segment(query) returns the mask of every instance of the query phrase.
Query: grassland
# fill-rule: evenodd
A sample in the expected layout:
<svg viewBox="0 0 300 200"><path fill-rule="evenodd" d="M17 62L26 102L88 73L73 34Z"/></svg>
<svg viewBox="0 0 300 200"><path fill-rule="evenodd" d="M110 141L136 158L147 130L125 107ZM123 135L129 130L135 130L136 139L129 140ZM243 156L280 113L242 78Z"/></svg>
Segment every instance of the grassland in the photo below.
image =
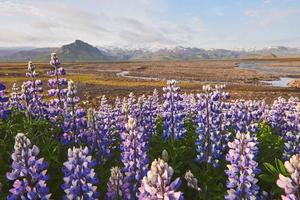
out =
<svg viewBox="0 0 300 200"><path fill-rule="evenodd" d="M196 92L201 90L203 84L212 83L223 83L227 85L229 90L234 98L246 98L244 99L254 98L270 100L278 96L300 96L299 90L294 88L279 88L268 86L259 81L266 80L272 80L280 77L281 73L274 75L275 74L264 73L253 70L243 69L238 67L239 63L252 62L262 62L266 65L276 68L280 67L284 67L291 70L298 69L300 65L300 59L291 59L245 60L214 60L192 61L132 62L94 63L67 63L63 64L67 72L67 78L76 81L81 95L88 93L93 96L106 95L113 97L127 95L131 90L138 95L144 93L151 92L153 88L161 89L165 84L165 80L170 79L174 79L181 80L179 84L185 93L191 91ZM3 82L10 88L13 83L20 83L26 79L25 74L27 68L26 63L0 63L0 81ZM49 63L36 63L40 77L45 83L48 78L47 72L50 68ZM117 73L126 71L130 77L117 76ZM157 80L144 80L143 77L149 77L159 79ZM293 74L294 77L300 77L300 74Z"/></svg>

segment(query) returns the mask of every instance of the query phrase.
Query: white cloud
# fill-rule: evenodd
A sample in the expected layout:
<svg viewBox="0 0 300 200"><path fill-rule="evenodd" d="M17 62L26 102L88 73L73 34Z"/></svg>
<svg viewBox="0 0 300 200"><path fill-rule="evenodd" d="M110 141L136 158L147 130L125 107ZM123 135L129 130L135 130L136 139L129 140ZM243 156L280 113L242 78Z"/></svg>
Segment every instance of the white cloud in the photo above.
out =
<svg viewBox="0 0 300 200"><path fill-rule="evenodd" d="M130 1L112 0L103 0L99 1L95 0L90 1L91 4L84 8L86 4L66 3L55 1L42 2L37 0L7 0L0 3L0 23L6 25L0 27L1 36L0 39L0 46L11 45L33 45L37 46L54 45L60 45L78 39L85 40L96 45L155 45L159 44L164 45L178 45L189 42L187 39L191 38L191 34L199 34L202 25L199 18L196 20L192 18L185 23L176 23L166 20L162 23L158 16L164 12L164 5L162 0L134 0Z"/></svg>
<svg viewBox="0 0 300 200"><path fill-rule="evenodd" d="M271 0L263 0L264 3L267 4L271 3L273 1Z"/></svg>
<svg viewBox="0 0 300 200"><path fill-rule="evenodd" d="M80 39L95 45L106 46L106 45L123 46L175 46L177 45L188 46L226 48L231 48L249 45L255 45L251 39L252 35L247 26L243 27L244 23L255 24L257 29L275 24L291 15L299 12L296 8L287 10L281 9L274 10L268 6L264 6L257 9L250 8L245 10L244 13L237 12L229 15L225 8L212 7L208 14L213 14L213 21L209 20L211 16L202 12L196 13L192 10L183 10L180 14L180 8L175 8L176 12L169 7L169 1L163 0L91 0L87 1L75 0L53 0L49 1L33 0L0 0L0 46L58 46ZM241 20L234 21L232 17L240 16ZM246 35L249 39L245 40Z"/></svg>

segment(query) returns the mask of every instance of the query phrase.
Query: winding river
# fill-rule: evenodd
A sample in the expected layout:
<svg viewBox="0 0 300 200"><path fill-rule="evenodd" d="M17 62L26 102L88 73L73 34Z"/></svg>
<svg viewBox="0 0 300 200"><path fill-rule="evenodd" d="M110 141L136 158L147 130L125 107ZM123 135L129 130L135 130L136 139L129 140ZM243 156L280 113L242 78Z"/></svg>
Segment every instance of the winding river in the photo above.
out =
<svg viewBox="0 0 300 200"><path fill-rule="evenodd" d="M286 75L279 78L279 80L265 81L261 81L261 83L263 83L276 87L288 87L288 84L293 81L297 79L295 78L287 77L290 75L300 75L300 67L298 68L292 67L294 68L284 67L274 67L268 66L263 63L252 62L249 62L245 63L239 63L238 66L239 68L253 70L264 73L280 76L283 74L287 74ZM167 80L163 78L151 77L139 76L135 76L129 75L130 73L129 71L123 70L97 70L100 72L110 72L115 73L116 76L131 79L147 80L160 81L165 81ZM205 82L205 81L183 80L179 80L177 81L184 82L205 83L212 83L209 81ZM220 82L218 83L223 83L227 84L224 82Z"/></svg>
<svg viewBox="0 0 300 200"><path fill-rule="evenodd" d="M280 76L278 80L266 81L262 81L260 82L265 83L275 87L288 87L288 84L293 81L297 79L296 78L288 77L289 76L296 75L300 75L300 67L297 68L293 67L276 67L268 66L263 63L258 63L252 62L250 63L239 63L238 66L240 68L253 70L264 73ZM284 74L284 76L281 75Z"/></svg>

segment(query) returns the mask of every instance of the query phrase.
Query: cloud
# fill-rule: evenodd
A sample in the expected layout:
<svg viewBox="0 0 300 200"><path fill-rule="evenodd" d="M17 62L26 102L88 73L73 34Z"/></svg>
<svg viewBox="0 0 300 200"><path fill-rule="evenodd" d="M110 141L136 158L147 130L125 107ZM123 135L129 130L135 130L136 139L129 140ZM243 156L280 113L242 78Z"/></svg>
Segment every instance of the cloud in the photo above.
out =
<svg viewBox="0 0 300 200"><path fill-rule="evenodd" d="M272 0L263 0L263 3L268 4L272 2Z"/></svg>
<svg viewBox="0 0 300 200"><path fill-rule="evenodd" d="M35 45L39 46L50 45L60 45L76 39L81 39L94 44L101 45L155 45L159 44L164 45L178 45L193 37L192 34L198 34L201 32L200 23L201 20L190 17L187 22L177 23L167 20L162 23L162 19L154 17L164 14L163 0L135 0L129 1L111 0L91 1L90 5L86 7L81 4L79 4L56 0L44 2L36 0L7 0L0 3L0 22L6 26L0 26L0 31L3 37L0 37L0 45L15 45L16 41L20 45ZM17 37L20 39L13 40Z"/></svg>
<svg viewBox="0 0 300 200"><path fill-rule="evenodd" d="M300 13L300 9L296 8L289 8L285 9L281 8L275 8L277 9L271 8L273 9L247 9L243 12L245 16L254 18L256 21L254 22L260 26L264 26L264 27L272 25L286 19L287 18L293 15L298 14Z"/></svg>
<svg viewBox="0 0 300 200"><path fill-rule="evenodd" d="M284 19L294 14L300 13L300 9L287 9L283 10L273 10L269 12L264 14L264 16L262 16L260 23L260 25L264 26L268 26L274 24L274 23L278 23L279 21Z"/></svg>
<svg viewBox="0 0 300 200"><path fill-rule="evenodd" d="M260 11L256 10L248 9L247 8L244 12L245 15L249 17L253 17L259 15L260 13Z"/></svg>
<svg viewBox="0 0 300 200"><path fill-rule="evenodd" d="M226 48L230 48L243 45L256 45L252 35L258 30L268 30L261 27L280 27L277 22L296 23L297 16L291 17L300 11L296 8L275 8L273 4L265 6L260 3L258 9L241 7L227 6L235 12L229 12L229 8L214 4L206 11L200 12L181 6L176 1L156 0L91 0L87 1L73 0L53 0L49 1L33 0L0 0L0 46L58 46L80 39L95 45L104 46L108 45L119 46L135 46L139 47L166 46L188 46ZM281 39L272 35L264 34L259 42L264 39ZM207 9L207 5L199 3L199 8ZM250 38L245 41L245 37Z"/></svg>

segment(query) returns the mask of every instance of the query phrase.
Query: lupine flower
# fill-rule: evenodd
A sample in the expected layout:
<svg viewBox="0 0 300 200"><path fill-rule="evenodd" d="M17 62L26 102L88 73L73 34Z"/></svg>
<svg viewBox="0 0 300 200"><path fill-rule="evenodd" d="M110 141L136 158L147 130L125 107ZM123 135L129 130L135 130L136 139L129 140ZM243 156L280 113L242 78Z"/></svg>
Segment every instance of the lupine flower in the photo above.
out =
<svg viewBox="0 0 300 200"><path fill-rule="evenodd" d="M123 197L125 199L133 199L136 193L137 193L137 189L141 180L146 173L148 164L147 150L147 146L143 135L144 132L143 127L137 125L136 119L129 117L128 123L126 125L127 132L122 133L121 136L122 141L121 148L121 160L124 166L122 170L124 174Z"/></svg>
<svg viewBox="0 0 300 200"><path fill-rule="evenodd" d="M180 94L179 95L180 88L176 86L176 80L172 80L167 82L168 86L163 88L164 93L163 95L164 99L163 108L162 106L163 126L163 137L165 140L169 139L174 140L182 139L185 135L186 131L184 127L184 119L185 117L182 102L182 98Z"/></svg>
<svg viewBox="0 0 300 200"><path fill-rule="evenodd" d="M8 98L5 93L5 87L1 82L0 84L0 119L5 119L7 118L10 111L8 105Z"/></svg>
<svg viewBox="0 0 300 200"><path fill-rule="evenodd" d="M139 196L139 200L162 200L166 199L173 200L180 200L184 199L182 193L180 192L175 191L180 187L181 183L180 179L178 178L172 182L171 181L173 174L173 170L164 160L160 159L156 160L156 159L152 162L151 167L152 168L148 171L146 176L142 179L142 183L140 188L139 189L140 193Z"/></svg>
<svg viewBox="0 0 300 200"><path fill-rule="evenodd" d="M289 161L285 161L284 165L287 171L290 175L290 177L286 177L281 174L279 174L279 177L277 181L277 185L285 191L285 195L283 195L281 196L282 200L296 200L300 199L300 154L296 154L291 157Z"/></svg>
<svg viewBox="0 0 300 200"><path fill-rule="evenodd" d="M188 170L185 174L185 176L184 176L187 182L187 186L198 191L201 191L201 189L202 188L198 187L198 182L197 177L196 179L190 170Z"/></svg>
<svg viewBox="0 0 300 200"><path fill-rule="evenodd" d="M59 64L61 64L58 57L56 53L52 53L51 56L50 64L51 68L49 72L48 71L48 75L52 77L48 81L48 85L50 88L48 91L48 96L52 98L50 103L50 107L49 109L52 121L57 121L59 117L62 117L61 112L64 107L64 101L67 93L67 89L66 87L68 82L67 82L66 78L61 78L66 74L64 68Z"/></svg>
<svg viewBox="0 0 300 200"><path fill-rule="evenodd" d="M147 131L150 136L154 135L156 132L156 121L159 114L159 100L157 91L155 88L152 95L148 96L148 98L146 101L145 99L144 108L146 110L147 116L144 116L148 118L146 120L148 124L147 125Z"/></svg>
<svg viewBox="0 0 300 200"><path fill-rule="evenodd" d="M64 176L64 183L62 184L62 188L65 193L64 199L72 200L83 199L91 200L98 199L100 194L97 190L97 186L96 186L99 182L93 168L96 163L92 161L92 157L88 153L88 147L82 148L77 148L73 147L73 149L69 148L68 151L68 160L64 164L63 170Z"/></svg>
<svg viewBox="0 0 300 200"><path fill-rule="evenodd" d="M194 94L188 94L186 93L182 95L183 101L182 100L184 109L185 112L185 115L191 117L189 118L193 119L196 111L196 100Z"/></svg>
<svg viewBox="0 0 300 200"><path fill-rule="evenodd" d="M196 133L198 134L198 138L195 143L197 147L197 156L196 160L200 162L206 162L211 164L215 167L218 167L220 159L224 156L223 153L226 147L226 136L227 138L225 127L227 122L226 121L225 114L224 110L227 109L227 104L223 101L229 98L228 93L223 92L223 87L217 86L214 88L208 85L202 87L205 92L204 94L197 94L196 113L195 117L196 125Z"/></svg>
<svg viewBox="0 0 300 200"><path fill-rule="evenodd" d="M68 87L67 98L65 103L63 115L64 121L62 142L65 144L76 143L78 143L83 135L83 132L86 127L85 111L81 108L80 108L78 104L80 99L77 95L77 89L73 81L71 79L68 83Z"/></svg>
<svg viewBox="0 0 300 200"><path fill-rule="evenodd" d="M227 186L228 190L228 194L224 198L228 200L247 199L256 199L258 195L259 190L259 186L257 184L258 181L255 177L259 174L258 163L256 162L256 158L258 151L257 142L257 138L253 136L249 133L245 134L238 132L233 142L229 142L228 145L230 149L226 156L226 160L231 163L226 167L229 168L225 171L228 176Z"/></svg>
<svg viewBox="0 0 300 200"><path fill-rule="evenodd" d="M24 103L22 102L22 98L21 93L19 89L21 88L17 87L16 83L14 83L12 89L12 90L9 101L10 106L17 110L24 110Z"/></svg>
<svg viewBox="0 0 300 200"><path fill-rule="evenodd" d="M28 71L26 75L29 79L26 84L28 92L28 99L30 107L28 109L33 116L35 117L42 118L46 118L48 108L46 103L43 99L43 94L42 81L36 78L40 75L38 74L40 73L36 72L36 68L32 61L28 61Z"/></svg>
<svg viewBox="0 0 300 200"><path fill-rule="evenodd" d="M27 82L23 82L21 86L21 93L20 97L22 101L22 103L24 106L24 108L27 119L30 119L31 117L31 113L30 115L31 110L31 106L30 102L31 96L28 86Z"/></svg>
<svg viewBox="0 0 300 200"><path fill-rule="evenodd" d="M150 96L149 99L146 99L145 95L142 95L142 96L138 98L136 110L136 114L135 114L137 121L137 126L139 126L143 127L144 133L144 140L146 143L148 145L152 136L156 131L156 120L157 116L156 111Z"/></svg>
<svg viewBox="0 0 300 200"><path fill-rule="evenodd" d="M295 98L291 98L287 100L279 97L273 104L270 109L266 113L266 117L274 130L282 137L285 143L283 157L284 160L288 160L291 156L300 152L300 124L299 126L300 120L300 111L298 107L299 100Z"/></svg>
<svg viewBox="0 0 300 200"><path fill-rule="evenodd" d="M117 97L115 101L115 104L113 110L114 126L115 132L114 130L113 134L116 139L121 133L125 131L124 123L125 125L126 123L125 117L126 119L127 117L123 111L123 105L119 97Z"/></svg>
<svg viewBox="0 0 300 200"><path fill-rule="evenodd" d="M12 171L9 173L7 173L7 178L12 181L14 181L13 188L9 190L10 194L7 198L8 200L23 199L30 199L34 200L43 199L49 199L51 195L47 186L46 181L48 180L47 171L47 164L43 158L37 159L39 148L34 145L31 148L31 142L23 133L18 133L15 139L14 152L12 155L13 164L12 162Z"/></svg>
<svg viewBox="0 0 300 200"><path fill-rule="evenodd" d="M91 108L88 111L88 128L85 132L88 141L89 147L91 151L95 151L97 154L97 162L101 164L103 164L106 160L106 159L110 157L111 153L112 147L110 146L114 139L111 136L112 127L114 122L112 113L112 109L108 103L106 97L102 96L100 107L98 112Z"/></svg>
<svg viewBox="0 0 300 200"><path fill-rule="evenodd" d="M106 199L109 200L121 200L122 196L123 179L123 175L119 167L113 167L109 170L111 171L111 175L110 177L107 185L108 187L106 195Z"/></svg>
<svg viewBox="0 0 300 200"><path fill-rule="evenodd" d="M249 132L254 133L258 131L258 124L262 122L263 118L263 115L265 111L265 102L263 101L248 100L248 101L241 99L242 100L237 100L234 102L230 104L230 108L226 114L226 117L229 123L229 128L233 129L236 132L240 131L241 132Z"/></svg>

